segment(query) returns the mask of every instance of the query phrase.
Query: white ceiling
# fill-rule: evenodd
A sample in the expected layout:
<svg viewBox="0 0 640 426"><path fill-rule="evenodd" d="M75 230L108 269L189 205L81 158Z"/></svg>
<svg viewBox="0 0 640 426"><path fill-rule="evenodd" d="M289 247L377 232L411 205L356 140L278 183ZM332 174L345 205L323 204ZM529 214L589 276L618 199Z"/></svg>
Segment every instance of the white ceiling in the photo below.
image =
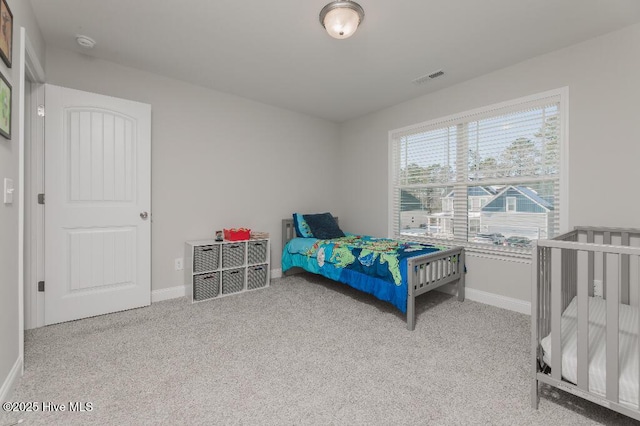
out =
<svg viewBox="0 0 640 426"><path fill-rule="evenodd" d="M47 44L71 50L81 50L75 43L75 34L85 34L98 42L89 55L273 105L340 122L422 95L501 68L632 24L640 21L640 0L359 0L366 14L363 24L352 38L344 40L330 39L318 21L319 10L330 0L179 0L30 0ZM443 68L446 75L419 86L412 84L413 79Z"/></svg>

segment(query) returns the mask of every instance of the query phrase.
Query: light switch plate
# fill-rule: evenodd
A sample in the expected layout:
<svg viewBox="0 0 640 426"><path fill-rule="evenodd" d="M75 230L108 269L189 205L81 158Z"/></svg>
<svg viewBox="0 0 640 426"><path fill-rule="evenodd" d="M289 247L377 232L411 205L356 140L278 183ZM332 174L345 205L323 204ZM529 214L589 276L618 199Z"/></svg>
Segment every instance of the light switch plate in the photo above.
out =
<svg viewBox="0 0 640 426"><path fill-rule="evenodd" d="M13 202L13 196L14 190L13 179L8 178L4 178L4 204L12 204Z"/></svg>

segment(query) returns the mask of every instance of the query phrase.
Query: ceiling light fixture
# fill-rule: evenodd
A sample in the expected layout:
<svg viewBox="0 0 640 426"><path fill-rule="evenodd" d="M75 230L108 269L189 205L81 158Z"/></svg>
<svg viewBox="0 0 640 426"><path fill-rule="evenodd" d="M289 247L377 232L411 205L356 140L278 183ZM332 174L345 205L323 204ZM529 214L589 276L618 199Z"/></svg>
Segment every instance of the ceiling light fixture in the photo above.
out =
<svg viewBox="0 0 640 426"><path fill-rule="evenodd" d="M319 17L321 23L331 37L338 39L345 39L353 35L364 18L364 10L359 4L353 1L333 1L325 6L321 11Z"/></svg>
<svg viewBox="0 0 640 426"><path fill-rule="evenodd" d="M77 44L84 48L90 49L94 47L96 43L93 39L87 36L83 35L76 35L76 40Z"/></svg>

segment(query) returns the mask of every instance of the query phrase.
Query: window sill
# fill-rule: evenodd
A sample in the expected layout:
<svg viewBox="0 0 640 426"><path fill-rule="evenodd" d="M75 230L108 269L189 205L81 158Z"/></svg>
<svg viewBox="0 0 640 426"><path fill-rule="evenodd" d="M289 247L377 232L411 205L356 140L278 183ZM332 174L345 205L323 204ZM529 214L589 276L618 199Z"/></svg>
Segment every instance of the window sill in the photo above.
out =
<svg viewBox="0 0 640 426"><path fill-rule="evenodd" d="M481 245L470 243L462 244L466 253L471 256L483 258L529 264L531 264L532 249L489 249Z"/></svg>

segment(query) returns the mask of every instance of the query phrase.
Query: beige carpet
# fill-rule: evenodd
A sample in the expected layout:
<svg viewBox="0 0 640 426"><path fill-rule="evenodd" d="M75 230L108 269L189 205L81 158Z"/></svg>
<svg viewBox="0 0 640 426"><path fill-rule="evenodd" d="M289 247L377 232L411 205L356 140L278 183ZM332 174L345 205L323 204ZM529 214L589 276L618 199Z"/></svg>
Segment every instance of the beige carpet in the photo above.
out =
<svg viewBox="0 0 640 426"><path fill-rule="evenodd" d="M560 391L544 388L539 410L530 409L529 317L469 301L460 303L453 297L436 292L421 297L417 303L418 319L415 332L406 330L403 316L391 306L343 285L308 275L275 280L270 288L192 305L185 299L166 301L144 308L37 329L27 333L25 376L11 400L66 404L70 402L91 402L91 412L0 413L0 426L23 420L24 425L264 424L269 425L328 424L541 425L634 424L630 419Z"/></svg>

